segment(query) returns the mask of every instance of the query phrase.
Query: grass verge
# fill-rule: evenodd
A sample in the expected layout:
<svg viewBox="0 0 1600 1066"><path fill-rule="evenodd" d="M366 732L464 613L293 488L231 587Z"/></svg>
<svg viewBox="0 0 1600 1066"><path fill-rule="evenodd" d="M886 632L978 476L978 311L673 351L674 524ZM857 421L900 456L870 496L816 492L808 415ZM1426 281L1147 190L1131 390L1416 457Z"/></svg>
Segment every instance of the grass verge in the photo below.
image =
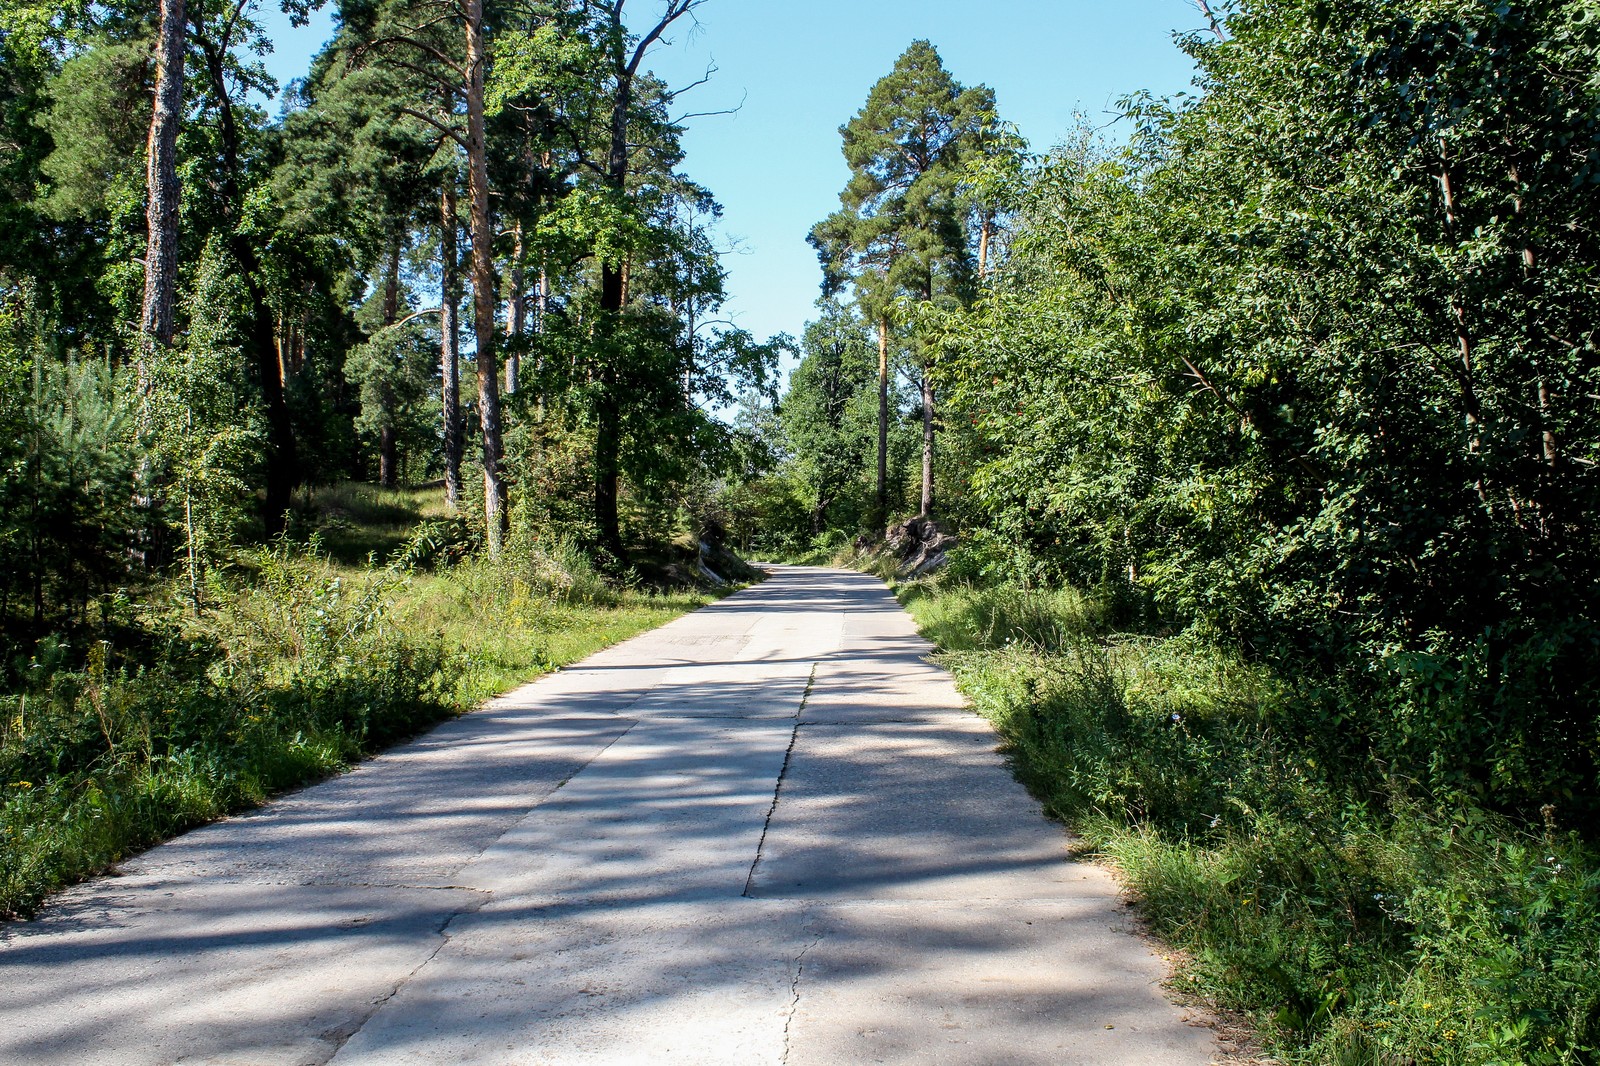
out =
<svg viewBox="0 0 1600 1066"><path fill-rule="evenodd" d="M1187 956L1178 986L1249 1017L1265 1043L1282 1062L1377 1066L1595 1063L1600 1049L1600 855L1578 835L1548 823L1528 827L1471 807L1444 809L1349 751L1359 748L1337 716L1302 699L1291 681L1190 637L1153 638L1113 632L1105 605L1075 592L949 584L907 584L897 590L977 708L996 725L1022 778L1045 806L1078 834L1085 849L1121 869L1155 932Z"/></svg>
<svg viewBox="0 0 1600 1066"><path fill-rule="evenodd" d="M130 607L138 622L109 628L88 649L41 643L23 684L0 696L0 918L26 917L51 893L192 826L259 804L278 791L315 781L510 688L703 605L711 594L650 594L609 587L571 545L522 545L498 563L472 558L434 574L346 564L323 550L319 536L307 547L288 542L241 556L231 575L212 575L204 610L177 595ZM378 533L351 530L341 557L382 540L401 551L407 538L394 536L405 500L377 500L391 510Z"/></svg>

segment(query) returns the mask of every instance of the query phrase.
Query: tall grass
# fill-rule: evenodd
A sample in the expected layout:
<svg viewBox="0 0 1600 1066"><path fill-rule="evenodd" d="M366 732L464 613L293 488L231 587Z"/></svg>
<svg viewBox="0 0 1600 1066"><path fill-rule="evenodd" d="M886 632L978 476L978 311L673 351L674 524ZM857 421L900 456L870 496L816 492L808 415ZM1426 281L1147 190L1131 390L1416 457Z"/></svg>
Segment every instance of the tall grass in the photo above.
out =
<svg viewBox="0 0 1600 1066"><path fill-rule="evenodd" d="M1200 640L1118 634L1102 604L1071 590L1038 591L947 582L904 585L899 592L979 710L992 720L1007 743L1019 775L1052 812L1077 832L1084 847L1122 868L1156 931L1188 954L1179 984L1250 1016L1273 1053L1286 1062L1388 1064L1593 1063L1600 1052L1600 856L1576 834L1554 824L1518 825L1478 809L1442 807L1379 765L1351 757L1338 710L1297 690L1295 683Z"/></svg>
<svg viewBox="0 0 1600 1066"><path fill-rule="evenodd" d="M341 771L353 761L474 706L486 698L705 603L704 595L653 596L609 588L571 545L523 546L499 562L473 559L435 573L342 565L313 538L309 549L287 541L244 557L230 577L214 575L208 605L200 610L178 595L148 607L136 646L118 647L102 640L86 656L52 655L42 646L28 685L0 696L0 917L26 916L55 889L106 868L130 853L195 825L262 802L274 793Z"/></svg>

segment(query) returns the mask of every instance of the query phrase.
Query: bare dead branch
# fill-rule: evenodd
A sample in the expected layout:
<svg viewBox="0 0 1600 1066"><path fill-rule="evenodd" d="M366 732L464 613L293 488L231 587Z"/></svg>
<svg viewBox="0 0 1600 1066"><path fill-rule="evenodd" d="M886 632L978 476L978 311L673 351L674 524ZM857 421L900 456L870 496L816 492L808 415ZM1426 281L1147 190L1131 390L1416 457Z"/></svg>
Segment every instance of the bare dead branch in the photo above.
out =
<svg viewBox="0 0 1600 1066"><path fill-rule="evenodd" d="M655 26L640 39L624 71L630 79L636 75L648 50L674 22L703 4L706 0L669 0L665 10ZM623 0L616 2L616 17L620 24L620 16Z"/></svg>
<svg viewBox="0 0 1600 1066"><path fill-rule="evenodd" d="M678 96L688 92L695 88L708 83L719 69L714 63L707 66L705 74L701 78L678 89L663 93L662 97L669 102L673 101Z"/></svg>
<svg viewBox="0 0 1600 1066"><path fill-rule="evenodd" d="M733 115L741 111L748 98L748 90L742 97L739 105L726 109L687 113L669 120L671 124L675 126L680 125L684 122L694 118Z"/></svg>

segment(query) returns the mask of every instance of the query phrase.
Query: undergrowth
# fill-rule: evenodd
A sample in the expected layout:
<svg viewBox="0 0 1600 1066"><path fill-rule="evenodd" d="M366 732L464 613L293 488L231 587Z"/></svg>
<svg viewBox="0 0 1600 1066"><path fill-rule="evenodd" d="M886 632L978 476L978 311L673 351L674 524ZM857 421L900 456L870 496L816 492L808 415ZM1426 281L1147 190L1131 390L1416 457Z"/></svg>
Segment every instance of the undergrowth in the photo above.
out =
<svg viewBox="0 0 1600 1066"><path fill-rule="evenodd" d="M1154 930L1189 957L1177 984L1252 1018L1265 1042L1282 1061L1381 1066L1420 1064L1592 1064L1600 1050L1600 854L1547 809L1542 824L1524 825L1468 804L1440 801L1366 757L1348 733L1362 717L1304 693L1297 683L1190 636L1157 638L1116 633L1108 605L1076 592L946 582L903 585L899 591L977 708L1000 730L1022 780L1094 852L1123 870Z"/></svg>
<svg viewBox="0 0 1600 1066"><path fill-rule="evenodd" d="M283 540L270 549L242 554L230 572L212 572L202 608L178 591L147 604L137 624L108 629L85 650L47 641L38 646L19 683L0 696L0 918L26 916L52 891L109 867L129 854L196 825L263 802L274 793L339 772L351 763L516 685L706 603L707 594L656 595L616 588L601 580L582 553L568 543L514 545L498 563L471 556L450 566L453 531L449 522L425 523L392 545L397 567L340 565L313 535L308 546ZM401 518L385 513L382 531L352 536L350 544L382 541ZM413 569L425 557L436 570Z"/></svg>

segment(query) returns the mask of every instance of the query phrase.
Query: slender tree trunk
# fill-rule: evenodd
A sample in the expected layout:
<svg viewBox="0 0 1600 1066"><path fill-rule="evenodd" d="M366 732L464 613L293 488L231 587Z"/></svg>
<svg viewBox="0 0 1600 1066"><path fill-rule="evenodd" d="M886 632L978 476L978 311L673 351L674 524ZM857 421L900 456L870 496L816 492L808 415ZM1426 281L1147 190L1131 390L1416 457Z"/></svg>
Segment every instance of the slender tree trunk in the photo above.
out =
<svg viewBox="0 0 1600 1066"><path fill-rule="evenodd" d="M393 325L397 321L400 303L400 281L399 277L401 248L397 239L391 245L386 266L383 300L381 308L381 326L385 328Z"/></svg>
<svg viewBox="0 0 1600 1066"><path fill-rule="evenodd" d="M242 265L254 311L250 323L251 346L256 355L256 367L264 398L268 425L265 480L264 518L266 533L271 537L282 533L285 527L285 516L292 504L293 489L298 480L297 446L284 386L273 342L272 322L267 311L265 294L261 287L258 274L259 266L252 254Z"/></svg>
<svg viewBox="0 0 1600 1066"><path fill-rule="evenodd" d="M511 269L511 289L506 330L508 345L505 360L505 394L510 395L517 393L520 373L520 356L518 345L526 324L527 302L525 290L525 274L523 265L524 243L522 222L518 220L514 228L514 244Z"/></svg>
<svg viewBox="0 0 1600 1066"><path fill-rule="evenodd" d="M396 488L398 483L398 441L394 421L395 413L388 382L383 382L379 389L384 399L381 413L382 421L379 432L379 484L385 488ZM400 266L400 244L397 239L391 246L387 267L383 299L381 328L385 329L394 325L398 318L400 298L399 272Z"/></svg>
<svg viewBox="0 0 1600 1066"><path fill-rule="evenodd" d="M546 315L548 310L549 288L548 270L546 262L541 258L540 272L538 277L535 310L535 333L541 335L545 333L546 327Z"/></svg>
<svg viewBox="0 0 1600 1066"><path fill-rule="evenodd" d="M501 472L502 450L500 400L495 350L495 304L484 106L484 84L487 60L484 41L482 0L466 0L466 30L468 158L474 304L474 330L477 347L476 362L483 455L486 524L490 557L501 555L507 527L507 491Z"/></svg>
<svg viewBox="0 0 1600 1066"><path fill-rule="evenodd" d="M1461 365L1456 376L1467 433L1468 453L1475 456L1481 452L1482 427L1481 410L1474 383L1474 355L1472 338L1468 328L1466 307L1458 290L1450 295L1450 308ZM1455 194L1446 141L1440 140L1441 157L1438 177L1444 214L1445 234L1454 241L1456 227ZM1480 467L1474 485L1476 493L1486 506L1489 502L1489 494Z"/></svg>
<svg viewBox="0 0 1600 1066"><path fill-rule="evenodd" d="M880 317L878 324L879 343L878 376L878 428L876 484L876 512L875 531L880 532L886 527L888 519L887 471L887 449L889 416L888 363L888 323L886 318Z"/></svg>
<svg viewBox="0 0 1600 1066"><path fill-rule="evenodd" d="M184 69L186 13L184 0L162 0L160 30L156 58L156 85L147 145L147 250L141 328L150 341L170 346L174 333L174 303L177 275L177 256L180 185L176 172L176 141L181 122ZM140 364L141 392L149 387L143 359Z"/></svg>
<svg viewBox="0 0 1600 1066"><path fill-rule="evenodd" d="M1508 169L1508 178L1513 190L1512 203L1514 217L1518 225L1518 237L1522 282L1525 290L1534 272L1536 260L1523 218L1524 206L1521 190L1520 168L1514 163ZM1551 393L1548 379L1541 371L1535 382L1540 425L1541 455L1546 464L1553 469L1557 466L1559 453L1555 434L1551 422Z"/></svg>
<svg viewBox="0 0 1600 1066"><path fill-rule="evenodd" d="M397 433L391 424L384 424L379 430L379 482L382 487L392 489L397 487L398 451Z"/></svg>
<svg viewBox="0 0 1600 1066"><path fill-rule="evenodd" d="M460 403L459 337L458 311L460 299L457 240L457 210L454 175L447 177L441 200L441 268L442 292L441 321L441 395L443 430L444 475L447 505L452 512L460 506L462 492L461 465L463 450L462 417Z"/></svg>
<svg viewBox="0 0 1600 1066"><path fill-rule="evenodd" d="M931 517L934 500L933 469L935 442L935 422L934 393L930 371L925 367L921 380L922 419L923 425L920 516L924 518Z"/></svg>

